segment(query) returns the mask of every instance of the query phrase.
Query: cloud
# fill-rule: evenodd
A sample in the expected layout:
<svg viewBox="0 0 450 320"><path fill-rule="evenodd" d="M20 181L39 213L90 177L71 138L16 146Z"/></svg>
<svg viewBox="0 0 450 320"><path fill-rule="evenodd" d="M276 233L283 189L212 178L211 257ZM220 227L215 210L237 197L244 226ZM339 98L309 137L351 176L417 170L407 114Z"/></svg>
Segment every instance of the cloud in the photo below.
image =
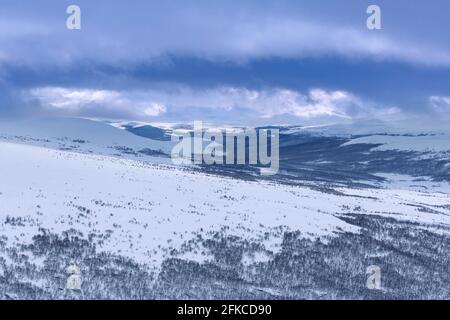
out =
<svg viewBox="0 0 450 320"><path fill-rule="evenodd" d="M434 112L440 114L445 113L450 114L450 97L442 96L432 96L429 98L429 102L431 107Z"/></svg>
<svg viewBox="0 0 450 320"><path fill-rule="evenodd" d="M45 87L32 89L23 93L25 100L36 100L43 109L48 112L54 111L59 114L80 115L92 115L108 117L111 116L121 116L138 118L158 116L166 111L166 107L154 101L148 100L145 96L128 92L123 92L108 90L80 89L76 89L56 87Z"/></svg>
<svg viewBox="0 0 450 320"><path fill-rule="evenodd" d="M5 15L0 25L0 61L31 64L37 66L41 64L72 64L84 60L113 64L134 63L166 55L187 56L213 60L243 62L254 59L271 58L297 58L336 55L353 58L388 59L424 64L450 66L449 48L442 42L406 37L389 29L371 33L365 27L365 8L359 5L361 12L356 25L353 19L346 22L344 9L332 12L336 17L332 19L325 9L329 3L322 4L323 17L310 15L295 1L284 1L282 5L266 2L262 5L251 1L239 3L226 1L217 1L205 3L193 2L187 5L185 1L174 1L169 3L138 1L132 6L118 3L84 1L79 2L82 12L83 22L81 31L69 31L64 26L65 8L61 5L56 6L50 2L41 1L36 9L32 4L22 9L24 14ZM13 5L2 10L18 12ZM402 19L398 24L407 23Z"/></svg>
<svg viewBox="0 0 450 320"><path fill-rule="evenodd" d="M222 87L214 89L204 90L199 93L184 89L179 97L171 97L176 99L175 104L179 105L183 101L189 101L189 105L200 107L209 107L220 108L226 110L230 110L238 108L252 110L257 116L267 118L279 115L286 114L292 115L301 118L311 118L321 116L336 116L346 118L351 117L348 113L349 109L358 104L357 99L347 92L341 91L335 91L329 92L318 89L311 90L309 93L305 94L295 90L272 88L261 90L251 90L240 87Z"/></svg>
<svg viewBox="0 0 450 320"><path fill-rule="evenodd" d="M208 89L197 89L180 85L171 87L146 90L119 91L53 87L36 88L24 92L25 100L36 100L41 107L47 111L52 110L60 114L87 116L119 117L135 120L142 120L162 116L168 111L172 114L183 113L189 115L191 111L205 110L204 117L212 110L217 114L231 114L242 111L254 119L268 119L282 115L287 115L295 117L300 120L324 117L333 117L347 119L376 116L398 112L396 108L383 108L373 103L366 101L346 91L328 91L321 89L314 89L304 93L298 91L281 88L269 88L258 90L254 90L243 87L220 87Z"/></svg>

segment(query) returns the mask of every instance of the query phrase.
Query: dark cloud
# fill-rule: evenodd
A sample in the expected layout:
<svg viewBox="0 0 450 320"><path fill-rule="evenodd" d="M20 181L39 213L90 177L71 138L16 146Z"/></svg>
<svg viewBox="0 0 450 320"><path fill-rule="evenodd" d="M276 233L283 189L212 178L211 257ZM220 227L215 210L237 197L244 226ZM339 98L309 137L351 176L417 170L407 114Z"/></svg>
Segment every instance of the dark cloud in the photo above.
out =
<svg viewBox="0 0 450 320"><path fill-rule="evenodd" d="M431 96L450 97L450 40L444 12L450 11L450 3L438 0L431 5L425 1L377 1L382 8L383 30L374 32L368 31L365 27L367 1L269 1L135 1L128 3L116 1L75 1L82 8L82 31L70 31L65 28L66 7L74 1L17 1L3 0L0 15L0 111L1 115L22 113L49 112L40 99L30 100L32 90L41 88L65 88L69 90L97 90L121 92L134 112L123 111L116 107L93 105L84 109L84 114L119 117L136 115L136 106L143 102L135 97L135 92L158 91L184 86L201 93L226 87L241 88L248 90L269 90L284 89L306 94L312 89L318 88L328 92L340 90L348 92L382 108L395 107L405 111L427 110ZM164 114L182 117L182 113L194 113L192 108L183 110L177 105L176 110L169 106ZM203 113L214 119L214 105L211 110Z"/></svg>

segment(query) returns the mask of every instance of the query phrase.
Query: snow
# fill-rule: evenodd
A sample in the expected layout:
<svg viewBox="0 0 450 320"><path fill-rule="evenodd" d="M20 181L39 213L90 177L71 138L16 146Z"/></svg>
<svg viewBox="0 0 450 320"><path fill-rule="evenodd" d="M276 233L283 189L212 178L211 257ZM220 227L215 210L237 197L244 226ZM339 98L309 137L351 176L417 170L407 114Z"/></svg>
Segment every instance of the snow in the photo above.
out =
<svg viewBox="0 0 450 320"><path fill-rule="evenodd" d="M342 213L375 214L437 226L450 224L449 194L423 192L398 188L366 189L339 188L342 195L314 190L305 187L284 185L266 182L255 182L191 172L182 168L108 156L57 150L38 146L4 142L0 142L0 233L7 236L10 244L29 243L40 227L58 233L72 229L76 229L85 235L95 234L104 238L94 238L100 250L123 255L157 269L165 258L169 257L172 249L179 250L180 256L201 262L208 260L208 253L201 248L198 253L180 251L183 245L200 234L204 237L212 236L216 231L262 243L269 252L278 252L285 231L301 231L302 236L311 238L333 236L341 232L359 232L358 228L340 219ZM259 256L245 257L246 264L267 259L262 252ZM7 217L21 218L22 223L18 226L6 222ZM433 209L433 213L418 210L419 206Z"/></svg>
<svg viewBox="0 0 450 320"><path fill-rule="evenodd" d="M40 118L36 119L24 119L20 120L0 119L0 141L11 141L41 146L55 149L72 148L80 152L109 155L116 155L120 152L116 148L125 147L138 151L146 148L170 154L172 147L172 143L167 141L158 141L137 136L131 133L112 126L102 122L79 118L63 118L59 119L49 118ZM162 159L153 159L153 161L162 161ZM125 153L120 156L127 157Z"/></svg>
<svg viewBox="0 0 450 320"><path fill-rule="evenodd" d="M450 135L443 133L439 134L432 134L415 136L405 135L373 135L354 139L342 145L345 146L356 144L382 144L372 149L373 150L401 150L423 152L431 151L432 152L446 152L450 151Z"/></svg>
<svg viewBox="0 0 450 320"><path fill-rule="evenodd" d="M417 191L427 193L445 193L450 194L450 183L446 181L434 181L428 177L414 177L407 175L387 173L377 173L376 175L385 179L385 181L381 184L377 184L392 189L404 189L412 191Z"/></svg>
<svg viewBox="0 0 450 320"><path fill-rule="evenodd" d="M9 237L24 233L19 237L22 242L29 242L39 227L59 232L73 228L84 233L107 234L108 230L113 230L111 238L103 245L103 249L130 256L139 261L159 263L170 249L181 246L184 241L194 237L201 230L218 231L227 226L232 234L248 238L264 239L265 232L280 226L287 226L317 235L327 235L338 227L348 231L356 230L332 215L303 210L298 208L299 197L292 188L281 188L277 186L191 173L169 166L156 166L137 161L120 159L112 157L89 155L16 144L0 143L1 165L0 173L2 180L0 190L2 233ZM4 223L7 216L21 217L28 220L27 227L11 226ZM266 243L273 251L281 242L281 238L275 236ZM87 213L78 208L86 208L91 211Z"/></svg>
<svg viewBox="0 0 450 320"><path fill-rule="evenodd" d="M106 123L84 119L42 119L9 121L2 119L0 125L0 234L6 236L10 245L29 244L42 227L59 234L72 228L86 235L92 234L98 250L126 256L157 270L165 258L174 255L180 258L202 262L210 258L208 250L196 244L186 249L186 243L200 235L204 238L212 237L217 232L260 243L265 249L243 257L243 264L248 265L269 260L273 253L279 252L285 231L300 231L302 237L327 241L328 237L344 232L360 232L358 228L340 218L343 214L351 213L387 216L400 220L417 222L441 233L439 226L450 226L450 187L446 184L397 175L383 175L388 180L374 188L359 189L343 187L327 192L300 186L283 185L273 182L251 181L210 175L171 165L170 158L160 158L119 152L115 147L125 147L137 150L148 148L170 152L172 143L139 137ZM443 136L417 136L410 143L407 136L371 136L353 140L349 143L366 143L383 142L384 148L435 146L435 150L444 150L448 143Z"/></svg>

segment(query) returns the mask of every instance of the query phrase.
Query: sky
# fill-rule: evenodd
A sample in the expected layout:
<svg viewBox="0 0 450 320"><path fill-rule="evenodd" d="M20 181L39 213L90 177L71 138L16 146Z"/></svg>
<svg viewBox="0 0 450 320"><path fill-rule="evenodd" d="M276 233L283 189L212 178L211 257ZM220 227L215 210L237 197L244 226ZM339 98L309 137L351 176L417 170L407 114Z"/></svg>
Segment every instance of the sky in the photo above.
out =
<svg viewBox="0 0 450 320"><path fill-rule="evenodd" d="M418 1L394 0L325 0L309 1L302 0L252 1L246 0L184 1L42 0L38 1L2 0L0 7L0 117L19 116L59 115L147 121L165 121L182 122L198 120L239 124L254 123L280 123L299 124L358 119L397 119L411 116L450 119L450 3L446 0ZM381 30L370 30L366 27L367 7L373 3L381 8ZM81 8L81 30L70 30L66 27L67 7L74 4Z"/></svg>

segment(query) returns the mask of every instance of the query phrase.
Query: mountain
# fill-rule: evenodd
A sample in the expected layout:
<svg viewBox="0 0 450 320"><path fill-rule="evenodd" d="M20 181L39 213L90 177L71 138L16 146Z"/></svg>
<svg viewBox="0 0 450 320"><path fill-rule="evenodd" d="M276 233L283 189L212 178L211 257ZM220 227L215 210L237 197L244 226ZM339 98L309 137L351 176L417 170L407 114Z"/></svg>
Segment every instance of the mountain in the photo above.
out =
<svg viewBox="0 0 450 320"><path fill-rule="evenodd" d="M143 138L135 135L125 130L120 130L109 125L103 122L86 119L76 118L40 118L36 119L0 119L0 141L4 141L28 144L32 145L61 150L70 150L85 153L108 155L117 156L134 159L138 158L147 159L154 161L168 161L161 158L168 157L172 148L170 141L161 141Z"/></svg>
<svg viewBox="0 0 450 320"><path fill-rule="evenodd" d="M0 299L84 298L109 299L195 298L328 299L449 298L450 228L450 185L447 179L438 179L429 167L436 154L446 152L444 148L412 150L401 148L377 150L381 146L390 143L391 135L344 136L298 132L291 127L281 128L281 151L283 172L270 178L247 176L247 167L177 167L162 155L169 153L170 142L154 136L149 139L98 121L59 118L53 119L2 121L0 125ZM79 268L82 281L81 295L66 289L67 268L73 264ZM372 290L366 287L366 270L371 265L380 266L382 285L381 290ZM160 156L149 156L138 152L146 148L161 152ZM408 165L400 162L405 152L411 155ZM434 155L423 162L415 158L426 153ZM421 140L428 135L403 137ZM168 133L162 129L152 131L164 135Z"/></svg>

